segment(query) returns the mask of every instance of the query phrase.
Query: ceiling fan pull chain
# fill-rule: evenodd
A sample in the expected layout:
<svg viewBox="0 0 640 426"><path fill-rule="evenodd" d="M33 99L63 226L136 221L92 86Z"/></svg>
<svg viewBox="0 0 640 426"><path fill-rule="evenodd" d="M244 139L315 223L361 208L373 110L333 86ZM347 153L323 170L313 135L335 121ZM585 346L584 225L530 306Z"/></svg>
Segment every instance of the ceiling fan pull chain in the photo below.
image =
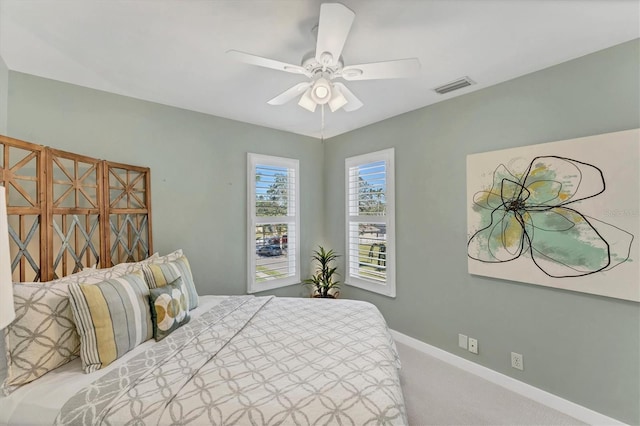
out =
<svg viewBox="0 0 640 426"><path fill-rule="evenodd" d="M321 106L321 141L324 142L324 136L325 118L325 106L323 103Z"/></svg>

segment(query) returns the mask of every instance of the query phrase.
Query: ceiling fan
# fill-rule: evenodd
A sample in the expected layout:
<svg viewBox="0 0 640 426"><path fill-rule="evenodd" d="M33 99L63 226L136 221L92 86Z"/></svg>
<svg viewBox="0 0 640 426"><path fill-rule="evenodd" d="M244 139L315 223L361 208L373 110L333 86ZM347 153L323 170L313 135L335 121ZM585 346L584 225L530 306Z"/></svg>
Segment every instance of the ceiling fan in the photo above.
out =
<svg viewBox="0 0 640 426"><path fill-rule="evenodd" d="M303 57L300 65L290 64L235 50L229 50L227 54L240 61L250 64L306 76L310 80L298 83L267 102L271 105L282 105L300 96L298 104L313 113L317 106L327 104L333 113L341 108L347 111L355 111L364 105L343 83L334 81L337 77L349 81L398 78L415 76L421 67L418 58L412 58L345 66L341 54L355 16L353 11L340 3L325 3L321 5L319 22L317 29L317 42L315 51L310 52Z"/></svg>

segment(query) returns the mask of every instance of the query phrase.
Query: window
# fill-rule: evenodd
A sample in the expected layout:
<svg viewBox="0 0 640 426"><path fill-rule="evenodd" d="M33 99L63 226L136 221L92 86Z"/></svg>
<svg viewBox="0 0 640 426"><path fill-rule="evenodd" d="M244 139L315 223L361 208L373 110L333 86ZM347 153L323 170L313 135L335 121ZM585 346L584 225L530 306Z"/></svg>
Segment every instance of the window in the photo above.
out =
<svg viewBox="0 0 640 426"><path fill-rule="evenodd" d="M300 282L299 247L299 160L268 156L249 153L248 159L248 293L267 290Z"/></svg>
<svg viewBox="0 0 640 426"><path fill-rule="evenodd" d="M395 298L395 232L394 209L394 149L385 150L345 159L346 193L346 228L346 265L347 271L345 279L347 284Z"/></svg>

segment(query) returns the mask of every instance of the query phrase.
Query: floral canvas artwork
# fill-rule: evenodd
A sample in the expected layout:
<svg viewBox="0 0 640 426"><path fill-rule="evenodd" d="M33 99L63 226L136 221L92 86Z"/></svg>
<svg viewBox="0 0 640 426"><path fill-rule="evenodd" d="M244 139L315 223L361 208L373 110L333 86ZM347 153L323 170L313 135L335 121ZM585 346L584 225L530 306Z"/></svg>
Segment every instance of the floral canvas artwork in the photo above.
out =
<svg viewBox="0 0 640 426"><path fill-rule="evenodd" d="M469 273L636 301L640 301L640 129L626 131L471 155L467 159L468 236L467 241Z"/></svg>

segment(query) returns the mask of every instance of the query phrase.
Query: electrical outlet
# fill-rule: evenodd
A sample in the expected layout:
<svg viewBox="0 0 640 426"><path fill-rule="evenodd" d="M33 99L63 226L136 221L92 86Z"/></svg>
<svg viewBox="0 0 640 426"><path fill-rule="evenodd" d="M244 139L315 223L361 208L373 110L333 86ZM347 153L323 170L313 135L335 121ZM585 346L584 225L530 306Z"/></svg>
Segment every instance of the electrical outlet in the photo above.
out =
<svg viewBox="0 0 640 426"><path fill-rule="evenodd" d="M523 363L523 355L518 353L512 352L511 353L511 366L516 369L521 370L525 369L524 368Z"/></svg>
<svg viewBox="0 0 640 426"><path fill-rule="evenodd" d="M476 354L478 354L478 342L476 339L472 338L468 338L468 348L469 352Z"/></svg>
<svg viewBox="0 0 640 426"><path fill-rule="evenodd" d="M468 338L466 335L460 334L458 336L459 340L458 344L460 348L462 348L466 350L468 346Z"/></svg>

